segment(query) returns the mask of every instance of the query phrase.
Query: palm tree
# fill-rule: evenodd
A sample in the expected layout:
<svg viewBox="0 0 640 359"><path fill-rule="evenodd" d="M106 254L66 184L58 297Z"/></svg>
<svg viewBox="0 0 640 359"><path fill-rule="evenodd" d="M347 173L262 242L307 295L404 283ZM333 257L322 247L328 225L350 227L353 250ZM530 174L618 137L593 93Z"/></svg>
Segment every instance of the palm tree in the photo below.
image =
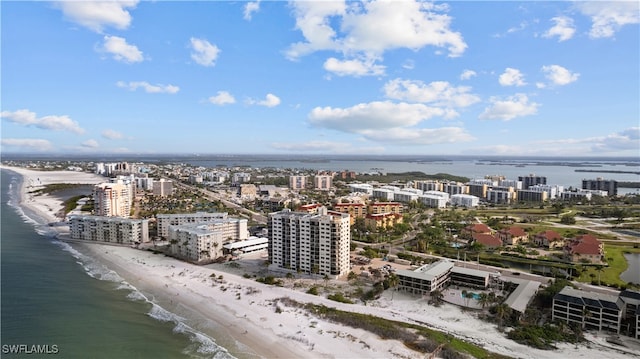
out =
<svg viewBox="0 0 640 359"><path fill-rule="evenodd" d="M465 303L465 306L468 306L468 297L469 293L465 290L463 289L461 293Z"/></svg>
<svg viewBox="0 0 640 359"><path fill-rule="evenodd" d="M392 273L388 278L388 284L390 289L392 289L398 285L399 284L399 280L398 276ZM393 289L392 291L392 301L393 299Z"/></svg>
<svg viewBox="0 0 640 359"><path fill-rule="evenodd" d="M483 292L479 294L479 296L478 301L482 308L483 309L489 304L490 300L490 298L488 294Z"/></svg>
<svg viewBox="0 0 640 359"><path fill-rule="evenodd" d="M435 305L433 306L438 306L442 303L444 296L442 292L443 291L437 290L434 291L430 293L430 298L429 303Z"/></svg>
<svg viewBox="0 0 640 359"><path fill-rule="evenodd" d="M511 313L511 308L505 303L501 303L503 304L500 304L495 307L496 314L497 320L498 318L499 325L501 328L504 324L504 319L508 317Z"/></svg>

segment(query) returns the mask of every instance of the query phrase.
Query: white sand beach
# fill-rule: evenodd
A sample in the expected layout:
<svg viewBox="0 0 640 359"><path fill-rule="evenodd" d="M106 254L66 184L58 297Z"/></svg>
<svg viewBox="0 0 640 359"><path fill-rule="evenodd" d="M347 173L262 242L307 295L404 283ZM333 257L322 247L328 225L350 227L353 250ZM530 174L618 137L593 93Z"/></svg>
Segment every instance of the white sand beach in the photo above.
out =
<svg viewBox="0 0 640 359"><path fill-rule="evenodd" d="M133 286L147 298L163 308L184 318L187 325L214 338L222 332L238 342L239 356L273 358L417 358L426 356L411 350L398 341L384 340L369 332L331 323L311 315L301 309L293 308L277 302L280 298L287 297L303 303L314 303L349 311L368 314L389 319L419 324L436 329L477 344L493 352L516 358L629 358L634 353L625 353L606 347L604 339L593 335L588 336L589 342L578 346L562 344L554 351L537 350L511 341L492 324L476 319L473 313L448 304L436 308L427 304L425 299L397 292L386 291L380 299L365 305L340 303L306 293L302 290L265 285L242 276L237 269L233 270L223 264L197 266L147 251L117 246L72 242L72 246L82 252L90 254ZM29 187L51 183L96 183L106 180L99 176L74 172L44 172L10 168L24 176L23 204L55 221L54 215L62 204L44 196L29 196L25 194Z"/></svg>

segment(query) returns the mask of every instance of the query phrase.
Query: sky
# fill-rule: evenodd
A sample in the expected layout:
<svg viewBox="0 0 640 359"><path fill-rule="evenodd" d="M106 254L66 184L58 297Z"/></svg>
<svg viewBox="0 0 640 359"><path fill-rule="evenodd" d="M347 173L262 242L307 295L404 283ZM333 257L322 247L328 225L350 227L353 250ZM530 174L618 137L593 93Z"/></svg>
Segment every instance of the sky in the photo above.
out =
<svg viewBox="0 0 640 359"><path fill-rule="evenodd" d="M307 154L583 156L640 156L640 3L636 1L524 1L295 1L127 1L1 1L1 149L2 153L97 154Z"/></svg>

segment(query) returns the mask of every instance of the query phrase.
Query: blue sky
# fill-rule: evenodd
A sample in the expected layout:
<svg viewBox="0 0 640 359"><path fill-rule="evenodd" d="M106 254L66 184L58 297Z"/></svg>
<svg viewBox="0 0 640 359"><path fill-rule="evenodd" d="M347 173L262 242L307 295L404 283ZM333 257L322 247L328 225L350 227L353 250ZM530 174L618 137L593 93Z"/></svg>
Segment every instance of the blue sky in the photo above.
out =
<svg viewBox="0 0 640 359"><path fill-rule="evenodd" d="M640 4L636 1L519 2L327 1L234 1L130 1L110 2L69 1L65 2L2 1L1 151L5 153L111 153L144 154L182 153L375 154L577 156L640 156Z"/></svg>

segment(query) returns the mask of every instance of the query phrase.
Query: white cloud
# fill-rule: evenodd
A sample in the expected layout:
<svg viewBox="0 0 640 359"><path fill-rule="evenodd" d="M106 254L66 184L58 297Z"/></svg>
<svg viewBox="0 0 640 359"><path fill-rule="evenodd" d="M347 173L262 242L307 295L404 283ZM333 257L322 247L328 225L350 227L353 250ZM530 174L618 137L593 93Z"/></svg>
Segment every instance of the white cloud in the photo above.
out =
<svg viewBox="0 0 640 359"><path fill-rule="evenodd" d="M446 113L443 109L431 107L421 104L395 103L389 101L379 102L362 103L349 108L316 107L309 113L309 122L314 126L328 128L351 133L362 133L369 130L381 130L399 127L404 127L413 126L427 119L437 116L442 116Z"/></svg>
<svg viewBox="0 0 640 359"><path fill-rule="evenodd" d="M108 129L106 130L105 130L101 133L102 137L107 139L114 140L122 139L124 137L123 134L120 133L114 130Z"/></svg>
<svg viewBox="0 0 640 359"><path fill-rule="evenodd" d="M500 85L505 86L523 86L527 84L524 80L524 76L518 69L510 68L506 68L504 73L499 76L499 81Z"/></svg>
<svg viewBox="0 0 640 359"><path fill-rule="evenodd" d="M110 36L106 35L108 36L104 36L104 40L102 48L100 50L111 54L115 60L127 63L131 63L142 62L144 59L143 54L135 45L131 45L127 43L126 39L116 36Z"/></svg>
<svg viewBox="0 0 640 359"><path fill-rule="evenodd" d="M288 58L294 60L317 51L336 51L344 56L343 64L353 59L372 58L381 59L385 51L401 48L407 48L416 51L426 46L433 46L439 49L446 48L450 57L462 56L467 47L461 34L450 29L452 18L444 13L447 9L446 5L440 5L419 1L372 1L357 3L338 1L302 1L292 2L297 29L301 31L305 41L292 44L285 53Z"/></svg>
<svg viewBox="0 0 640 359"><path fill-rule="evenodd" d="M265 98L264 100L260 100L248 99L245 103L252 105L258 105L268 107L273 107L278 106L281 102L280 98L270 93L268 93Z"/></svg>
<svg viewBox="0 0 640 359"><path fill-rule="evenodd" d="M491 97L490 100L491 105L485 109L483 113L478 117L481 119L497 119L507 121L516 118L536 114L537 110L540 105L534 102L530 102L527 96L523 94L517 94L506 99L504 101L497 97Z"/></svg>
<svg viewBox="0 0 640 359"><path fill-rule="evenodd" d="M203 66L215 66L215 62L220 52L218 47L210 43L206 39L191 38L190 41L192 50L191 57L195 62Z"/></svg>
<svg viewBox="0 0 640 359"><path fill-rule="evenodd" d="M163 84L152 85L145 81L131 82L126 83L122 81L118 81L116 85L121 88L125 88L131 90L129 91L134 91L141 87L145 92L150 93L166 93L173 94L177 93L180 89L178 86L170 85L161 85Z"/></svg>
<svg viewBox="0 0 640 359"><path fill-rule="evenodd" d="M572 73L567 69L561 66L557 65L551 65L547 66L543 66L541 70L545 75L546 78L551 81L552 85L566 85L571 83L577 81L580 75L579 73Z"/></svg>
<svg viewBox="0 0 640 359"><path fill-rule="evenodd" d="M555 24L555 25L545 32L542 36L546 38L558 37L559 42L565 41L571 39L575 33L576 29L575 28L573 19L566 16L559 16L551 19Z"/></svg>
<svg viewBox="0 0 640 359"><path fill-rule="evenodd" d="M584 2L576 2L575 5L582 14L591 18L593 24L588 35L592 38L604 38L611 37L625 25L636 24L640 23L640 3L636 1L586 1Z"/></svg>
<svg viewBox="0 0 640 359"><path fill-rule="evenodd" d="M46 116L38 118L35 113L25 109L21 109L13 112L7 111L3 111L0 113L0 117L4 118L10 121L10 122L26 126L33 126L41 129L61 131L68 131L79 134L85 133L84 131L77 122L65 115L61 116Z"/></svg>
<svg viewBox="0 0 640 359"><path fill-rule="evenodd" d="M216 95L208 98L208 101L213 104L220 105L232 104L236 102L235 98L228 92L226 91L218 91Z"/></svg>
<svg viewBox="0 0 640 359"><path fill-rule="evenodd" d="M48 140L40 139L17 139L7 138L0 140L0 144L3 146L10 147L24 148L29 150L44 151L48 151L53 149L52 144Z"/></svg>
<svg viewBox="0 0 640 359"><path fill-rule="evenodd" d="M325 61L324 65L324 69L339 76L352 76L356 77L367 76L376 76L383 75L385 71L385 67L381 65L376 65L373 60L361 60L355 59L342 61L332 57Z"/></svg>
<svg viewBox="0 0 640 359"><path fill-rule="evenodd" d="M557 152L561 151L564 153L574 153L579 155L583 155L587 153L600 154L612 152L613 153L619 153L629 152L630 155L636 156L640 147L640 127L633 127L622 131L604 136L589 137L581 138L564 138L557 140L551 140L537 141L534 143L535 147L554 149Z"/></svg>
<svg viewBox="0 0 640 359"><path fill-rule="evenodd" d="M81 147L86 148L97 148L99 147L99 143L97 141L93 139L90 139L81 143Z"/></svg>
<svg viewBox="0 0 640 359"><path fill-rule="evenodd" d="M479 97L470 93L471 88L465 86L453 87L450 83L443 81L437 81L426 84L420 81L414 80L409 80L395 79L388 82L384 85L385 96L389 98L404 101L427 103L432 103L437 106L454 107L466 107L471 105L480 101Z"/></svg>
<svg viewBox="0 0 640 359"><path fill-rule="evenodd" d="M477 74L475 71L466 69L467 70L464 70L460 76L460 80L467 80L473 77L477 76Z"/></svg>
<svg viewBox="0 0 640 359"><path fill-rule="evenodd" d="M466 132L463 128L452 127L430 129L426 128L417 129L413 128L394 128L386 130L371 130L363 131L362 135L369 140L398 145L428 145L448 143L455 143L473 141L475 138Z"/></svg>
<svg viewBox="0 0 640 359"><path fill-rule="evenodd" d="M258 12L260 8L260 1L257 1L253 2L247 2L245 5L244 9L243 18L248 21L252 19L252 17L253 13Z"/></svg>
<svg viewBox="0 0 640 359"><path fill-rule="evenodd" d="M55 3L69 20L96 32L101 33L105 27L112 27L121 30L128 29L132 19L128 9L137 6L138 0L133 1L60 1Z"/></svg>

